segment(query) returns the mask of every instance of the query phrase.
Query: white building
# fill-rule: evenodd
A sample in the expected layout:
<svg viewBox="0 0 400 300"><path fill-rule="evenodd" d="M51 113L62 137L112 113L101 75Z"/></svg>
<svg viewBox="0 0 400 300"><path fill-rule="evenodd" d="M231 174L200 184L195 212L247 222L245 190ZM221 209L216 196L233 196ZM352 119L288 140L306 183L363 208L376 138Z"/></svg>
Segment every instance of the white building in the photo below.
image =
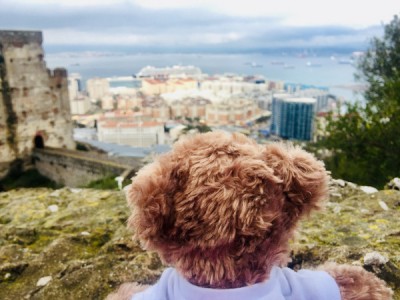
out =
<svg viewBox="0 0 400 300"><path fill-rule="evenodd" d="M91 98L95 100L99 100L110 92L109 81L105 78L93 78L88 80L87 79L86 88L88 93L90 97Z"/></svg>
<svg viewBox="0 0 400 300"><path fill-rule="evenodd" d="M316 112L324 111L328 108L330 104L329 95L328 91L320 89L313 88L311 89L306 89L297 91L294 95L298 97L303 97L312 98L316 99Z"/></svg>
<svg viewBox="0 0 400 300"><path fill-rule="evenodd" d="M237 99L233 98L219 103L207 104L205 121L209 124L214 125L242 125L247 122L251 121L260 116L260 111L257 105L254 101L245 99Z"/></svg>
<svg viewBox="0 0 400 300"><path fill-rule="evenodd" d="M141 90L144 94L149 95L158 95L166 93L173 93L179 91L193 90L197 89L197 85L198 85L197 81L191 78L175 78L171 79L162 79L164 80L156 79L144 79L142 82L142 86Z"/></svg>
<svg viewBox="0 0 400 300"><path fill-rule="evenodd" d="M245 81L242 77L237 77L233 78L227 77L220 77L216 78L210 78L205 80L201 82L200 87L201 91L210 91L216 94L226 94L231 95L247 93L256 92L264 92L268 90L268 83L258 83L249 81Z"/></svg>
<svg viewBox="0 0 400 300"><path fill-rule="evenodd" d="M76 115L81 115L85 114L89 111L91 106L90 99L82 94L81 83L81 78L80 74L76 73L73 73L68 76L68 86L69 98L71 114Z"/></svg>
<svg viewBox="0 0 400 300"><path fill-rule="evenodd" d="M260 109L265 110L271 111L272 107L272 92L268 91L263 93L253 94L252 97L256 102L258 106Z"/></svg>
<svg viewBox="0 0 400 300"><path fill-rule="evenodd" d="M102 121L98 123L98 140L105 142L138 147L149 147L154 145L165 144L165 140L164 127L162 123L154 122L124 122Z"/></svg>
<svg viewBox="0 0 400 300"><path fill-rule="evenodd" d="M114 102L115 104L114 97L110 95L107 95L100 98L101 105L101 108L106 111L110 111L115 109Z"/></svg>
<svg viewBox="0 0 400 300"><path fill-rule="evenodd" d="M137 73L137 77L149 77L157 79L166 79L170 77L178 77L182 78L189 77L194 77L196 78L202 75L202 72L200 68L193 66L184 66L174 65L176 66L169 67L159 68L151 66L147 66L143 68Z"/></svg>
<svg viewBox="0 0 400 300"><path fill-rule="evenodd" d="M78 97L80 94L82 90L81 82L81 78L80 74L76 73L70 73L68 77L68 89L70 101Z"/></svg>
<svg viewBox="0 0 400 300"><path fill-rule="evenodd" d="M79 96L75 98L71 100L70 99L70 104L71 114L76 115L81 115L85 114L89 111L91 107L91 103L89 98L85 96Z"/></svg>

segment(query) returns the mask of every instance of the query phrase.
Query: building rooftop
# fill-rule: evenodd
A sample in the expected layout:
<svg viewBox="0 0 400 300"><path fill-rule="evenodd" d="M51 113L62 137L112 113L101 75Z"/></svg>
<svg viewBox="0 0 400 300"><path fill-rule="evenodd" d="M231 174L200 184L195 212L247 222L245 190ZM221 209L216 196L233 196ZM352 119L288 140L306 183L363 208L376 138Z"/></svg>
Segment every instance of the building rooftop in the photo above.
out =
<svg viewBox="0 0 400 300"><path fill-rule="evenodd" d="M202 74L202 72L200 68L193 66L186 66L174 65L176 66L169 67L159 68L152 66L148 66L141 69L137 74L138 77L142 77L157 76L162 75L166 76L175 75L198 75Z"/></svg>
<svg viewBox="0 0 400 300"><path fill-rule="evenodd" d="M311 103L316 103L317 100L313 98L297 97L293 97L291 98L287 98L283 99L284 102L297 103L308 103L313 104Z"/></svg>
<svg viewBox="0 0 400 300"><path fill-rule="evenodd" d="M164 80L154 79L145 79L144 81L150 84L154 84L152 85L159 84L164 84L165 82Z"/></svg>
<svg viewBox="0 0 400 300"><path fill-rule="evenodd" d="M163 126L163 124L158 122L151 121L137 122L128 122L108 121L102 121L99 125L103 128L143 128L154 127Z"/></svg>
<svg viewBox="0 0 400 300"><path fill-rule="evenodd" d="M116 110L108 112L107 112L100 116L99 119L102 120L109 118L116 118L123 117L121 118L130 117L139 117L143 116L143 113L139 112L134 112L130 110L127 111L123 110Z"/></svg>
<svg viewBox="0 0 400 300"><path fill-rule="evenodd" d="M160 154L168 152L172 148L167 145L156 145L149 147L135 147L124 145L118 145L118 144L102 142L88 139L81 138L75 140L78 141L83 142L93 146L106 152L111 156L126 157L134 157L143 158L153 153Z"/></svg>
<svg viewBox="0 0 400 300"><path fill-rule="evenodd" d="M273 93L273 98L278 98L282 99L285 98L289 98L293 97L293 94L285 93Z"/></svg>

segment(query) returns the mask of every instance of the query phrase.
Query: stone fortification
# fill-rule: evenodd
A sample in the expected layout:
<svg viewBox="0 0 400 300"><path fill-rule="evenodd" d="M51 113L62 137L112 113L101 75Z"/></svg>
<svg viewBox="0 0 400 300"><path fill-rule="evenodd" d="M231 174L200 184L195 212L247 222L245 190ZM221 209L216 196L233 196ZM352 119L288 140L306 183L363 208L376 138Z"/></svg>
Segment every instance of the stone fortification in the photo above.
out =
<svg viewBox="0 0 400 300"><path fill-rule="evenodd" d="M13 162L27 160L33 148L47 146L73 149L74 145L72 134L72 124L68 98L67 73L65 69L57 69L50 71L46 67L42 45L42 33L37 31L0 31L0 178L4 176Z"/></svg>
<svg viewBox="0 0 400 300"><path fill-rule="evenodd" d="M90 152L74 151L70 151L63 149L44 148L46 149L35 149L32 154L32 158L36 169L43 175L59 184L71 187L79 187L84 186L95 180L99 180L108 176L119 176L128 177L134 173L140 168L141 164L140 160L136 159L125 159L111 158L107 156Z"/></svg>
<svg viewBox="0 0 400 300"><path fill-rule="evenodd" d="M15 47L20 47L26 44L31 44L35 43L41 45L43 41L42 33L39 31L24 31L4 30L0 30L0 41L4 44L9 45Z"/></svg>

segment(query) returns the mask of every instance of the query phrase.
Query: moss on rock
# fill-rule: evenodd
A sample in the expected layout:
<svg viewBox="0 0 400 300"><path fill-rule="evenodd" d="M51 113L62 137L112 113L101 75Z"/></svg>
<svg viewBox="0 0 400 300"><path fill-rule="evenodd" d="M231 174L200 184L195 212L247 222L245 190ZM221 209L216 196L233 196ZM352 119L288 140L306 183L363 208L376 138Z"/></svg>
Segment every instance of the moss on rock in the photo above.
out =
<svg viewBox="0 0 400 300"><path fill-rule="evenodd" d="M136 242L132 241L130 234L125 227L128 211L122 192L64 188L59 190L43 189L21 189L0 193L0 219L8 221L0 223L0 299L102 299L121 282L133 280L145 283L154 282L161 273L161 264L154 254L143 252ZM44 286L37 286L38 279L51 275L51 281Z"/></svg>
<svg viewBox="0 0 400 300"><path fill-rule="evenodd" d="M39 188L37 189L21 189L0 193L0 299L102 299L123 282L134 281L145 284L150 284L156 281L164 268L156 254L143 251L126 228L126 221L129 213L123 192L87 189L73 189L65 188L57 190ZM294 268L312 267L327 261L364 265L364 257L368 253L376 251L388 259L386 263L378 266L365 265L366 269L375 273L393 287L396 292L396 299L400 299L400 223L400 191L386 190L368 195L353 184L335 180L331 186L331 196L324 210L314 215L308 220L302 223L297 240L292 242L292 261L289 265ZM43 286L37 286L39 279L51 276L51 280Z"/></svg>
<svg viewBox="0 0 400 300"><path fill-rule="evenodd" d="M400 299L400 201L400 192L393 190L385 190L369 194L364 192L358 187L353 184L342 181L332 181L330 197L324 210L315 214L308 220L302 223L299 233L299 238L292 243L293 268L301 268L313 267L326 261L364 266L367 270L371 271L384 280L395 290L395 299ZM377 252L388 259L387 263L380 266L373 266L364 265L364 255L372 252Z"/></svg>

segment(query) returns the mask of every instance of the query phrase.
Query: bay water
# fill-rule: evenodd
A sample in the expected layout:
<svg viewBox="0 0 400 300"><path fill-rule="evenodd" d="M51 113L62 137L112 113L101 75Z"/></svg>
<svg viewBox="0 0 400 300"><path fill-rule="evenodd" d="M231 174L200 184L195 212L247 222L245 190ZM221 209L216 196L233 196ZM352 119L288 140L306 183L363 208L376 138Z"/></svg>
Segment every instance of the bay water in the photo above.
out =
<svg viewBox="0 0 400 300"><path fill-rule="evenodd" d="M233 73L241 75L261 75L270 80L281 80L288 83L311 85L329 88L329 92L348 101L361 100L362 96L353 92L353 88L356 84L354 77L356 70L353 64L348 63L349 55L335 56L298 56L281 54L277 55L267 54L217 54L157 53L148 53L128 54L86 52L82 53L51 53L46 55L47 66L52 69L56 67L65 67L69 73L80 73L83 82L90 78L97 77L130 76L134 75L146 66L163 67L177 65L193 65L200 68L202 72L212 75L216 74Z"/></svg>

